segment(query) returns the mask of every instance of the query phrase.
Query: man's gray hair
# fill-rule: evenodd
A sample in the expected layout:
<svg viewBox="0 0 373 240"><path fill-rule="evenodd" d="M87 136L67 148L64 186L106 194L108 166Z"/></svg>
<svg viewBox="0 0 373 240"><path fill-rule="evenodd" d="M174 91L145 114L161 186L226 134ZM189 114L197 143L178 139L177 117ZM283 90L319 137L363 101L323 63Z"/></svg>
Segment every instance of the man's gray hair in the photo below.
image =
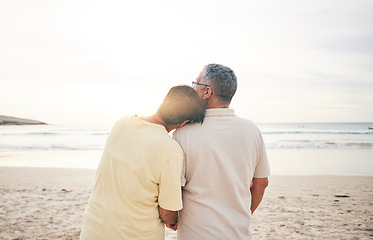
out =
<svg viewBox="0 0 373 240"><path fill-rule="evenodd" d="M225 103L230 103L236 91L237 87L237 78L235 74L232 69L223 65L217 64L207 64L203 69L202 78L206 80L210 84L213 89L214 93L218 99Z"/></svg>

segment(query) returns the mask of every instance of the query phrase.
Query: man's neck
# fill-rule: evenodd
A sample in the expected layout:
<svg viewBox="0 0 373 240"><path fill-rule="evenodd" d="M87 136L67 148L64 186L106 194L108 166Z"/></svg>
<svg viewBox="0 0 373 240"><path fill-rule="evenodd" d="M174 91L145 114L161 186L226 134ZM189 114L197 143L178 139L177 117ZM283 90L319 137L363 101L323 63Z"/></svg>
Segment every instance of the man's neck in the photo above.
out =
<svg viewBox="0 0 373 240"><path fill-rule="evenodd" d="M206 109L210 109L219 108L229 108L229 106L225 106L221 105L223 106L207 106Z"/></svg>
<svg viewBox="0 0 373 240"><path fill-rule="evenodd" d="M230 103L223 103L216 98L212 95L210 96L212 97L209 97L207 102L206 109L219 108L229 108Z"/></svg>
<svg viewBox="0 0 373 240"><path fill-rule="evenodd" d="M209 102L206 107L206 109L221 108L229 108L229 104L224 104L216 102L211 102L211 103Z"/></svg>

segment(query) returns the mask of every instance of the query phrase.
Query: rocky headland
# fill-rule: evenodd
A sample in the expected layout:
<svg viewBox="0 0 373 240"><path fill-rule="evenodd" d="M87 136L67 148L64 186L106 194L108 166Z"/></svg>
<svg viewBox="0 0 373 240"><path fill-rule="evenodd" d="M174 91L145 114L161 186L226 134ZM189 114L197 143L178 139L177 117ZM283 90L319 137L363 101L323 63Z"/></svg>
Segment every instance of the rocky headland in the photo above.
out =
<svg viewBox="0 0 373 240"><path fill-rule="evenodd" d="M9 116L0 115L0 125L43 125L47 124L47 123L35 120L27 119L18 118Z"/></svg>

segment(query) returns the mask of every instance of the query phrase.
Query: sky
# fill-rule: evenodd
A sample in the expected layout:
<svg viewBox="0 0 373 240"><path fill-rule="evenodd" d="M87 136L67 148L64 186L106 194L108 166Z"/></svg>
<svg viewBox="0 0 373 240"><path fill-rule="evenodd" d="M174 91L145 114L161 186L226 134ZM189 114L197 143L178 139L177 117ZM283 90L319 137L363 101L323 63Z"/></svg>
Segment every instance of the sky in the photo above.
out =
<svg viewBox="0 0 373 240"><path fill-rule="evenodd" d="M225 1L213 0L168 1L144 0L133 1L55 0L1 0L0 5L0 115L34 119L53 124L88 124L113 123L122 116L128 114L149 115L155 113L169 89L174 85L189 84L195 80L204 65L211 63L223 64L233 69L238 77L238 89L231 105L239 116L248 118L258 123L273 122L373 122L373 0L301 0Z"/></svg>

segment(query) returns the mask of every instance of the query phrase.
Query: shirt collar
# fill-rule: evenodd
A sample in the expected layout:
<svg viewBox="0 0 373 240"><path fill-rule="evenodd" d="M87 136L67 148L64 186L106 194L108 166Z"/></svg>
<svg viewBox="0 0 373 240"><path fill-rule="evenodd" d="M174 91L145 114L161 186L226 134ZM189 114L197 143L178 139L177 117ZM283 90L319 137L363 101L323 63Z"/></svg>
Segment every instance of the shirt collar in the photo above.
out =
<svg viewBox="0 0 373 240"><path fill-rule="evenodd" d="M206 117L215 116L235 116L235 114L234 109L228 108L214 108L210 109L206 109L206 113L205 115Z"/></svg>

